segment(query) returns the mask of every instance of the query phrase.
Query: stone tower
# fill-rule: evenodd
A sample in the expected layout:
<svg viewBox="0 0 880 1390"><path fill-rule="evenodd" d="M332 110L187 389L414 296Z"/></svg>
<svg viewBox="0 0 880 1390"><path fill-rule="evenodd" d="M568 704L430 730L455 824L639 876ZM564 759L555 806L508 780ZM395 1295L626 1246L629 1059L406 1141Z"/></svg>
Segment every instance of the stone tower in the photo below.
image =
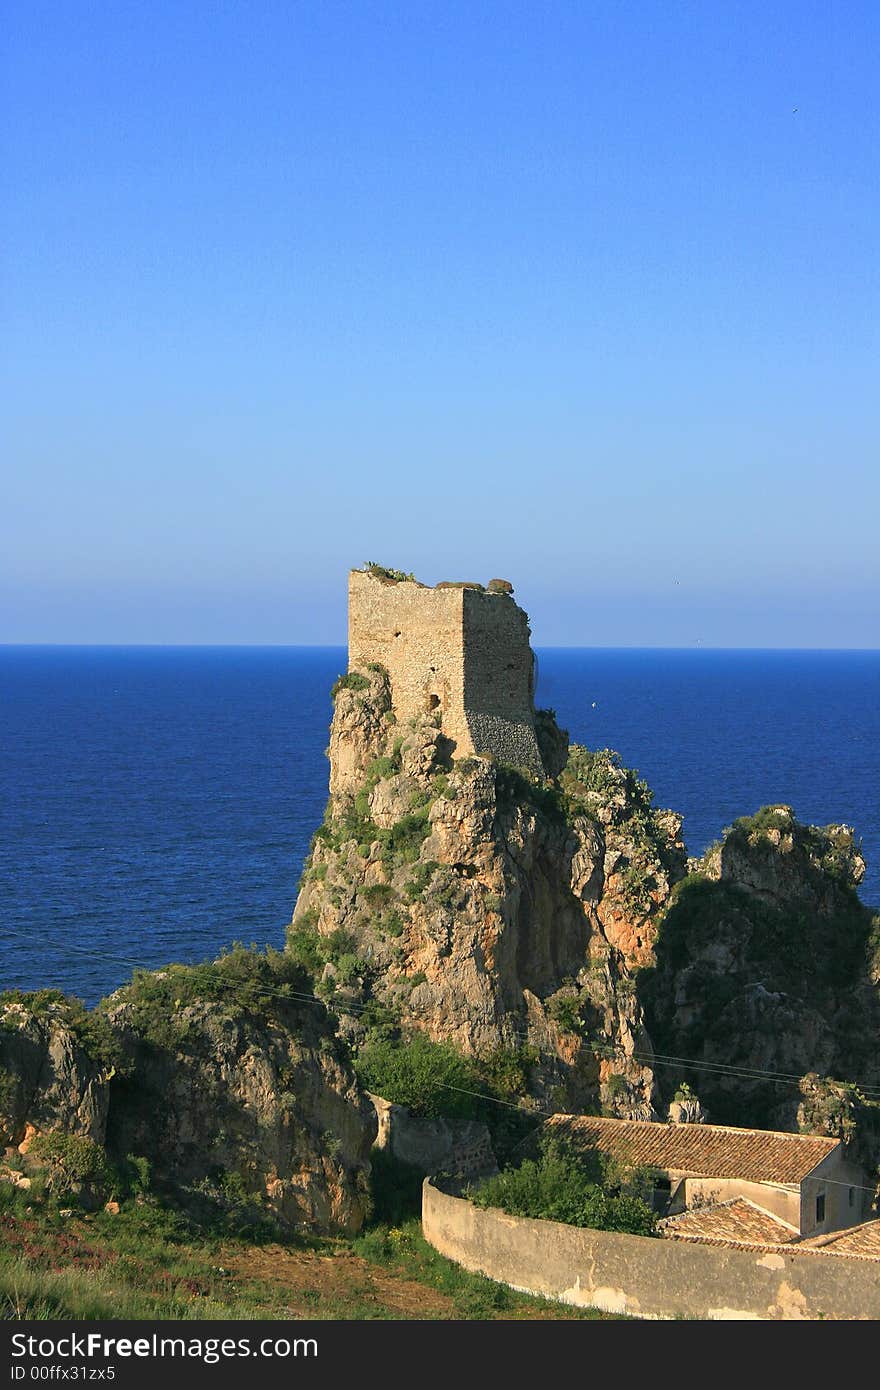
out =
<svg viewBox="0 0 880 1390"><path fill-rule="evenodd" d="M396 579L368 569L351 571L349 583L349 670L378 662L389 672L394 712L401 721L436 709L455 757L486 752L507 763L544 776L535 730L534 688L535 668L527 615L513 600L507 584L495 580L488 590L473 584L443 583L431 588L411 579Z"/></svg>

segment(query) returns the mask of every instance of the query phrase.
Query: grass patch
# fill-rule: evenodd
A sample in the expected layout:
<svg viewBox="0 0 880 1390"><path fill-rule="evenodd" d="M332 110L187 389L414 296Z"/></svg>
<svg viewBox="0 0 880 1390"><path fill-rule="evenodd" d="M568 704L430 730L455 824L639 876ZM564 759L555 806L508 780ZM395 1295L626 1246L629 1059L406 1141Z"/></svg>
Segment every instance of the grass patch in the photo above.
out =
<svg viewBox="0 0 880 1390"><path fill-rule="evenodd" d="M499 1286L466 1274L431 1250L422 1239L417 1219L406 1219L402 1227L375 1228L356 1241L296 1239L259 1245L250 1239L203 1233L181 1215L151 1203L126 1202L117 1216L106 1213L61 1217L56 1207L0 1183L0 1318L7 1320L254 1320L488 1317L572 1317L577 1312L518 1295L510 1302Z"/></svg>
<svg viewBox="0 0 880 1390"><path fill-rule="evenodd" d="M452 1301L452 1316L459 1319L587 1318L602 1319L609 1316L593 1309L576 1309L518 1292L478 1274L474 1274L442 1256L423 1237L419 1219L411 1217L398 1226L381 1225L368 1231L354 1242L354 1249L364 1258L389 1271L420 1283L447 1296Z"/></svg>

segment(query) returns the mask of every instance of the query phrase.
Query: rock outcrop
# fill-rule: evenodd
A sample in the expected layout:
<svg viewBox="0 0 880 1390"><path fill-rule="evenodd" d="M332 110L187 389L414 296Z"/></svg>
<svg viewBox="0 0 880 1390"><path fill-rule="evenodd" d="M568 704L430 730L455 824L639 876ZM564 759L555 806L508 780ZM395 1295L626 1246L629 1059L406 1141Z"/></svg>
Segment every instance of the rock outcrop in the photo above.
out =
<svg viewBox="0 0 880 1390"><path fill-rule="evenodd" d="M356 1083L344 1044L336 1037L323 1008L308 1000L309 980L288 961L238 949L213 964L140 974L93 1014L60 997L47 1006L39 995L14 997L0 1012L0 1118L10 1172L16 1173L19 1149L33 1169L36 1155L48 1157L50 1183L80 1168L110 1191L125 1187L127 1170L137 1167L153 1192L205 1217L226 1213L243 1222L270 1221L283 1230L357 1231L368 1209L369 1151L377 1129L374 1109ZM101 1148L100 1159L83 1145Z"/></svg>
<svg viewBox="0 0 880 1390"><path fill-rule="evenodd" d="M855 894L866 868L851 830L845 826L812 827L799 824L788 807L777 806L738 821L679 884L664 915L656 948L657 968L642 980L650 1033L659 1052L706 1063L704 1068L680 1069L698 1089L714 1122L796 1129L799 1103L798 1078L809 1072L852 1079L868 1086L880 1086L880 997L877 986L877 922Z"/></svg>
<svg viewBox="0 0 880 1390"><path fill-rule="evenodd" d="M108 1018L123 1044L126 1075L113 1090L107 1140L113 1153L134 1153L148 1159L155 1185L191 1205L203 1198L222 1207L232 1204L269 1218L286 1229L357 1231L367 1211L368 1153L377 1127L372 1108L357 1088L351 1070L324 1017L314 1006L275 1001L271 1009L244 1013L224 1002L199 1000L181 1007L175 1014L173 1033L145 1029L136 1002L127 1002L123 991L110 1003Z"/></svg>
<svg viewBox="0 0 880 1390"><path fill-rule="evenodd" d="M103 1144L105 1136L110 1079L113 1074L112 1040L107 1032L94 1024L84 1008L56 991L41 991L33 995L11 994L0 999L0 1146L25 1150L32 1136L53 1128Z"/></svg>
<svg viewBox="0 0 880 1390"><path fill-rule="evenodd" d="M322 971L321 988L341 1016L343 1031L357 1044L377 1017L455 1044L465 1054L484 1057L500 1050L521 1050L530 1057L530 1092L539 1103L579 1108L601 1104L618 1115L649 1116L655 1087L649 1047L634 972L651 961L657 919L686 864L679 817L652 810L649 790L610 753L563 752L567 741L548 711L535 721L548 762L564 768L552 782L479 756L452 761L439 719L429 714L397 723L385 672L376 665L351 672L337 684L329 750L331 794L324 823L315 836L289 934L289 950Z"/></svg>

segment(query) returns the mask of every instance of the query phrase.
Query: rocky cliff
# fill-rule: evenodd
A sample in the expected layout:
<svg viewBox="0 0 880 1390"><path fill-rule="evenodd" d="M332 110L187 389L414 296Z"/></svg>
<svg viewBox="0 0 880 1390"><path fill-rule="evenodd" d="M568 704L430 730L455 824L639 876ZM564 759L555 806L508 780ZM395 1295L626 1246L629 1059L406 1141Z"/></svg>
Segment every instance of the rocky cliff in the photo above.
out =
<svg viewBox="0 0 880 1390"><path fill-rule="evenodd" d="M570 747L549 711L535 721L549 778L540 780L485 757L451 761L442 731L431 714L397 723L385 672L377 665L351 672L337 683L330 741L330 795L325 818L314 839L288 937L290 951L313 969L346 1037L358 1047L378 1032L405 1038L417 1030L483 1060L516 1053L525 1064L523 1089L537 1105L631 1116L665 1115L676 1094L697 1095L715 1121L784 1128L827 1127L822 1106L806 1102L798 1084L808 1072L866 1086L866 1104L880 1094L880 930L855 893L865 866L850 828L801 826L784 806L738 821L701 861L686 861L679 816L654 809L648 787L611 752Z"/></svg>
<svg viewBox="0 0 880 1390"><path fill-rule="evenodd" d="M93 1015L62 999L35 1006L33 995L9 1002L0 1015L0 1121L8 1148L7 1163L31 1171L48 1167L49 1180L79 1189L77 1169L107 1196L125 1186L125 1171L134 1165L152 1192L180 1203L202 1218L224 1213L243 1221L269 1220L282 1228L351 1232L360 1226L368 1206L369 1150L377 1128L373 1108L356 1085L344 1045L336 1038L323 1009L301 997L311 983L289 962L238 949L213 964L140 974Z"/></svg>
<svg viewBox="0 0 880 1390"><path fill-rule="evenodd" d="M351 672L337 683L330 741L330 797L324 823L315 835L289 934L289 950L319 974L319 987L340 1014L344 1034L358 1044L378 1025L406 1032L418 1029L475 1057L517 1052L527 1060L531 1096L556 1108L603 1105L614 1114L650 1116L655 1095L651 1051L636 987L636 971L651 962L658 919L686 865L679 817L652 809L649 790L611 754L572 748L548 711L536 721L545 766L561 770L554 781L541 780L482 756L452 762L437 718L428 715L397 723L384 669L374 666Z"/></svg>
<svg viewBox="0 0 880 1390"><path fill-rule="evenodd" d="M650 1031L659 1053L702 1061L703 1069L682 1069L716 1121L794 1129L800 1123L818 1123L820 1107L803 1105L797 1081L810 1072L880 1088L880 937L877 920L855 894L866 869L852 831L847 826L801 826L787 806L776 806L736 822L676 888L664 915L656 948L656 968L641 982Z"/></svg>

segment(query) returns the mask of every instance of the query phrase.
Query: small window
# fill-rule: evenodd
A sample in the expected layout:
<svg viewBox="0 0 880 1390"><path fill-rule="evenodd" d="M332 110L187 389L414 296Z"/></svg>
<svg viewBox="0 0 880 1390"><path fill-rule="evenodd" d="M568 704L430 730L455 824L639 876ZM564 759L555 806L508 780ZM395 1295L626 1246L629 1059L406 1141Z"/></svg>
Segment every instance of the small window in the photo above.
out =
<svg viewBox="0 0 880 1390"><path fill-rule="evenodd" d="M849 1187L848 1192L848 1202L850 1207L854 1207L855 1203L855 1187Z"/></svg>
<svg viewBox="0 0 880 1390"><path fill-rule="evenodd" d="M652 1204L654 1211L663 1214L667 1213L671 1199L671 1179L662 1177L655 1177L653 1181Z"/></svg>
<svg viewBox="0 0 880 1390"><path fill-rule="evenodd" d="M826 1201L825 1194L823 1193L816 1197L816 1224L820 1224L824 1222L825 1218L825 1205Z"/></svg>

